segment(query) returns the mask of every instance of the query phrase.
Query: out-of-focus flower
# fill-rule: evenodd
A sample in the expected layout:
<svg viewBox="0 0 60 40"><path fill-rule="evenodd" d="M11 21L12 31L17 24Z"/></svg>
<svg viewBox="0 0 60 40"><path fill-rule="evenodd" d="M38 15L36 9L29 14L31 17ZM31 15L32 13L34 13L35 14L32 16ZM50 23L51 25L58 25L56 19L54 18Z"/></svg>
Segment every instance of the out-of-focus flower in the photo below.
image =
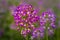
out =
<svg viewBox="0 0 60 40"><path fill-rule="evenodd" d="M10 28L16 30L17 28L17 27L13 22L10 26Z"/></svg>
<svg viewBox="0 0 60 40"><path fill-rule="evenodd" d="M0 0L0 13L5 13L8 7L8 4L6 0Z"/></svg>
<svg viewBox="0 0 60 40"><path fill-rule="evenodd" d="M50 36L54 34L54 30L52 29L48 29L48 35Z"/></svg>
<svg viewBox="0 0 60 40"><path fill-rule="evenodd" d="M42 13L42 15L40 17L41 21L40 19L40 25L46 25L44 24L49 23L49 26L55 27L55 24L54 26L56 19L56 17L54 13L50 10L47 11Z"/></svg>
<svg viewBox="0 0 60 40"><path fill-rule="evenodd" d="M60 0L58 0L57 7L59 10L60 8Z"/></svg>
<svg viewBox="0 0 60 40"><path fill-rule="evenodd" d="M2 27L0 30L0 36L1 38L4 33L4 29Z"/></svg>
<svg viewBox="0 0 60 40"><path fill-rule="evenodd" d="M44 32L45 28L43 27L39 27L35 29L34 29L32 33L32 37L35 38L39 38L40 36L40 38L44 37Z"/></svg>
<svg viewBox="0 0 60 40"><path fill-rule="evenodd" d="M47 29L48 29L48 33L50 35L50 34L53 34L53 30L56 28L55 21L56 21L56 17L52 10L49 10L42 13L42 15L40 17L41 20L40 20L40 26L45 26L45 30L47 26ZM53 30L52 29L53 29ZM51 30L52 30L52 31ZM51 33L50 33L51 32Z"/></svg>

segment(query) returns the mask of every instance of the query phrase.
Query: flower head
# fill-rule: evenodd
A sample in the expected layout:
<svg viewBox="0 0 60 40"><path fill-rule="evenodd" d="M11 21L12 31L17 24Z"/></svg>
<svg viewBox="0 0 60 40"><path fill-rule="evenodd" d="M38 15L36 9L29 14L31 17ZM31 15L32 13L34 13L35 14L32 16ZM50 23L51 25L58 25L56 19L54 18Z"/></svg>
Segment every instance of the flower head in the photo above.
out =
<svg viewBox="0 0 60 40"><path fill-rule="evenodd" d="M50 35L54 33L54 29L56 28L55 21L56 21L56 17L54 13L53 14L52 10L48 10L48 11L43 12L41 16L40 17L41 21L40 19L40 26L45 26L45 31L47 26L48 31L48 35Z"/></svg>
<svg viewBox="0 0 60 40"><path fill-rule="evenodd" d="M41 16L40 17L41 21L40 19L40 24L41 26L44 25L48 24L48 26L52 26L53 29L55 26L56 17L54 13L50 10L43 12Z"/></svg>
<svg viewBox="0 0 60 40"><path fill-rule="evenodd" d="M27 34L30 33L31 31L34 30L36 26L36 24L39 21L39 16L37 14L36 10L33 8L33 6L29 4L22 4L16 7L16 9L14 9L14 11L13 11L14 20L16 25L19 26L20 28L23 28L24 30L19 29L21 30L21 33L22 35L26 36ZM28 30L28 29L30 29ZM29 32L28 32L29 31Z"/></svg>

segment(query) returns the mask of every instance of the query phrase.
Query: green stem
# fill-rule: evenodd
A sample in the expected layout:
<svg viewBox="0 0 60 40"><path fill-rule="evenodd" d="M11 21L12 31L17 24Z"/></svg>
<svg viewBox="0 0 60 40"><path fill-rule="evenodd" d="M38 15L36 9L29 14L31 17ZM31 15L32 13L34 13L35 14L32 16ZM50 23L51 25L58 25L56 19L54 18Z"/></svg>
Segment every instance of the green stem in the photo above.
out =
<svg viewBox="0 0 60 40"><path fill-rule="evenodd" d="M48 28L49 24L46 24L45 35L45 39L48 40Z"/></svg>
<svg viewBox="0 0 60 40"><path fill-rule="evenodd" d="M60 36L58 35L60 35L59 30L59 28L57 28L57 40L60 40Z"/></svg>
<svg viewBox="0 0 60 40"><path fill-rule="evenodd" d="M46 26L46 40L48 40L48 28Z"/></svg>
<svg viewBox="0 0 60 40"><path fill-rule="evenodd" d="M28 40L28 36L26 36L26 40Z"/></svg>

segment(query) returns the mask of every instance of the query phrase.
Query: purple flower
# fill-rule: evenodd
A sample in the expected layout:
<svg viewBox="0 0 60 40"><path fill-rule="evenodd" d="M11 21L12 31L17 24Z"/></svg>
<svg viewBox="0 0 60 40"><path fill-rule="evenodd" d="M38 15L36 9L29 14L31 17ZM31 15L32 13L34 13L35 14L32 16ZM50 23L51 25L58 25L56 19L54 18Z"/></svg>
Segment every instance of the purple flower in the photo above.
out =
<svg viewBox="0 0 60 40"><path fill-rule="evenodd" d="M41 26L46 24L47 23L48 23L50 27L51 25L54 29L55 26L53 25L55 25L56 17L54 13L50 10L43 12L41 16L40 17L41 21L40 19L40 24Z"/></svg>
<svg viewBox="0 0 60 40"><path fill-rule="evenodd" d="M54 33L54 29L56 28L55 21L56 21L56 17L52 10L48 10L48 11L43 12L41 16L40 17L40 26L45 26L45 31L47 26L48 31L48 35L50 35ZM53 30L52 31L52 29L53 29Z"/></svg>
<svg viewBox="0 0 60 40"><path fill-rule="evenodd" d="M35 29L35 25L39 20L39 16L38 16L36 11L31 4L20 4L20 5L16 7L13 11L13 15L15 23L15 24L21 28L23 28L23 30L19 29L21 30L21 34L24 36L25 36L31 32L29 31L31 31ZM28 29L29 29L29 30L28 31Z"/></svg>
<svg viewBox="0 0 60 40"><path fill-rule="evenodd" d="M49 29L48 32L49 37L50 36L54 34L54 30L53 29Z"/></svg>
<svg viewBox="0 0 60 40"><path fill-rule="evenodd" d="M34 30L32 33L32 37L35 38L40 37L44 37L44 27L40 27L35 29Z"/></svg>
<svg viewBox="0 0 60 40"><path fill-rule="evenodd" d="M17 26L20 25L20 26L24 26L30 25L29 22L32 24L33 23L37 21L38 21L39 17L40 16L36 15L35 11L32 6L33 5L27 4L22 4L18 6L14 11L14 16L13 14L15 22ZM26 22L26 25L25 24Z"/></svg>

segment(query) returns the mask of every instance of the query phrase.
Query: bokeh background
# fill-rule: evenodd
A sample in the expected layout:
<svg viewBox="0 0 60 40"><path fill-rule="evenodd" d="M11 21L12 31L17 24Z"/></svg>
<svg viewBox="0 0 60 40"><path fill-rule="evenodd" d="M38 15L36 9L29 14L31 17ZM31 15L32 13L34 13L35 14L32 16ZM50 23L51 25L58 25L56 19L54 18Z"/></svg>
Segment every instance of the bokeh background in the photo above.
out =
<svg viewBox="0 0 60 40"><path fill-rule="evenodd" d="M49 8L51 8L54 12L56 16L56 27L57 27L53 36L48 38L50 39L48 40L60 40L60 0L0 0L0 40L25 40L25 38L21 35L20 34L16 29L16 25L15 27L13 17L11 13L10 7L14 6L18 6L21 2L25 2L31 4L35 7L40 9L40 13L45 10Z"/></svg>

